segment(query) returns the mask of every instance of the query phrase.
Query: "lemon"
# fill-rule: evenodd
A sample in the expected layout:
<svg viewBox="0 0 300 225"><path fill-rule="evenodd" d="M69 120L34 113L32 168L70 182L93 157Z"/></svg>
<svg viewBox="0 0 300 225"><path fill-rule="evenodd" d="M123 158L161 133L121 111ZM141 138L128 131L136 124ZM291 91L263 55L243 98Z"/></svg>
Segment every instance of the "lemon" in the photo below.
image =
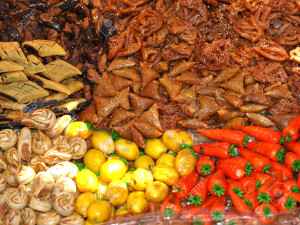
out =
<svg viewBox="0 0 300 225"><path fill-rule="evenodd" d="M76 121L69 124L64 133L67 138L69 139L75 137L81 137L84 139L86 139L90 137L93 133L94 128L92 124L90 123L86 123L82 121Z"/></svg>
<svg viewBox="0 0 300 225"><path fill-rule="evenodd" d="M87 192L85 193L81 193L78 197L75 202L75 211L79 214L83 216L85 219L87 216L87 212L88 208L92 202L97 200L96 196L94 194Z"/></svg>
<svg viewBox="0 0 300 225"><path fill-rule="evenodd" d="M106 157L105 157L104 153L99 150L95 149L89 149L84 156L83 162L86 167L90 170L95 173L100 171L101 165L106 161Z"/></svg>
<svg viewBox="0 0 300 225"><path fill-rule="evenodd" d="M153 176L151 172L147 170L142 168L137 168L132 174L131 179L129 183L131 187L135 190L140 191L142 191L146 189L147 185L153 182Z"/></svg>
<svg viewBox="0 0 300 225"><path fill-rule="evenodd" d="M93 193L97 191L98 189L98 179L96 175L91 171L87 169L85 169L78 172L75 178L77 188L79 192L91 192Z"/></svg>
<svg viewBox="0 0 300 225"><path fill-rule="evenodd" d="M127 160L134 160L139 156L139 152L138 147L135 142L132 142L125 139L120 139L115 142L115 146L116 148L115 153L122 158L126 159Z"/></svg>
<svg viewBox="0 0 300 225"><path fill-rule="evenodd" d="M100 176L103 181L108 182L112 181L113 180L121 179L124 175L126 172L126 167L123 161L116 159L112 159L107 161L103 164L102 165L100 169Z"/></svg>
<svg viewBox="0 0 300 225"><path fill-rule="evenodd" d="M110 217L112 212L112 208L109 202L105 200L97 200L93 202L88 209L87 213L87 217L90 223L100 223L106 220Z"/></svg>
<svg viewBox="0 0 300 225"><path fill-rule="evenodd" d="M115 144L112 138L109 134L99 131L97 131L93 133L92 140L92 144L93 148L103 151L107 156L115 151Z"/></svg>
<svg viewBox="0 0 300 225"><path fill-rule="evenodd" d="M141 155L143 156L140 156L136 159L134 163L134 167L137 169L138 168L143 168L147 170L148 170L155 166L155 162L154 161L150 156L146 155Z"/></svg>
<svg viewBox="0 0 300 225"><path fill-rule="evenodd" d="M146 145L144 150L145 154L146 154L154 159L158 159L161 155L167 152L167 148L163 142L159 139L155 138L156 139L152 139L146 142Z"/></svg>

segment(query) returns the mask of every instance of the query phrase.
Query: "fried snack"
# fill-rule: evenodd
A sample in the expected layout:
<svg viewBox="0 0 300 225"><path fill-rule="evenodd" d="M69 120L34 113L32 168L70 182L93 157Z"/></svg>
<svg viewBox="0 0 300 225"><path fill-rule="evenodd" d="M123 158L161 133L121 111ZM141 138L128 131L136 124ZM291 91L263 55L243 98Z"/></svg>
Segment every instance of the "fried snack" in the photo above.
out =
<svg viewBox="0 0 300 225"><path fill-rule="evenodd" d="M19 43L17 42L0 42L0 56L2 60L12 61L15 62L20 63L27 64L28 62L25 55L24 54Z"/></svg>
<svg viewBox="0 0 300 225"><path fill-rule="evenodd" d="M60 82L68 78L70 78L77 75L81 75L82 74L80 70L79 70L75 67L65 61L58 59L54 61L53 61L46 65L45 66L47 70L46 72L42 72L41 74L46 77L56 82Z"/></svg>
<svg viewBox="0 0 300 225"><path fill-rule="evenodd" d="M21 81L17 82L8 84L0 84L0 93L7 95L14 99L19 103L27 103L32 101L49 95L49 94L46 90L34 83L30 81Z"/></svg>
<svg viewBox="0 0 300 225"><path fill-rule="evenodd" d="M16 82L20 81L24 81L28 80L25 74L21 71L18 71L14 72L8 72L1 74L0 75L0 83L4 84Z"/></svg>
<svg viewBox="0 0 300 225"><path fill-rule="evenodd" d="M31 41L23 42L22 47L31 47L35 49L38 53L38 55L42 57L53 56L65 56L66 54L65 50L58 44L56 42L49 40L35 40Z"/></svg>

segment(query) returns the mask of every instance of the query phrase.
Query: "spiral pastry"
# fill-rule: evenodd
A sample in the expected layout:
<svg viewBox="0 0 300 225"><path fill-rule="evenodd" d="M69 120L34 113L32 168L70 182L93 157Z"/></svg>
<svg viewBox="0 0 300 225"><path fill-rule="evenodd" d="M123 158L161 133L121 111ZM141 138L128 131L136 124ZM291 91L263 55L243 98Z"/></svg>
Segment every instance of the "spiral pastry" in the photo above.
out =
<svg viewBox="0 0 300 225"><path fill-rule="evenodd" d="M17 139L18 137L16 133L11 129L5 129L0 131L0 148L1 150L5 150L12 147L17 143Z"/></svg>
<svg viewBox="0 0 300 225"><path fill-rule="evenodd" d="M57 180L62 177L68 177L72 179L74 179L79 171L77 166L74 163L66 161L62 161L64 162L61 162L48 169L47 172L51 174L55 180Z"/></svg>
<svg viewBox="0 0 300 225"><path fill-rule="evenodd" d="M32 138L32 150L35 154L39 155L43 155L51 148L52 144L52 142L50 138L45 134L42 131L38 130L37 132L33 133Z"/></svg>
<svg viewBox="0 0 300 225"><path fill-rule="evenodd" d="M13 165L13 166L17 167L22 164L22 159L20 154L19 154L17 149L15 148L11 148L7 149L4 153L3 156L5 160L9 165Z"/></svg>
<svg viewBox="0 0 300 225"><path fill-rule="evenodd" d="M4 179L7 183L8 184L12 187L17 187L18 184L15 177L15 174L17 170L18 169L12 166L8 165L7 169L2 173L2 175Z"/></svg>
<svg viewBox="0 0 300 225"><path fill-rule="evenodd" d="M46 134L51 138L55 138L61 134L65 129L71 121L72 119L73 118L69 115L64 115L58 119L53 128L50 129L46 131Z"/></svg>
<svg viewBox="0 0 300 225"><path fill-rule="evenodd" d="M35 225L37 220L36 216L36 212L32 209L27 207L27 208L22 209L21 212L22 225Z"/></svg>
<svg viewBox="0 0 300 225"><path fill-rule="evenodd" d="M63 142L56 145L47 152L46 152L44 156L41 156L41 160L47 164L48 165L53 165L63 161L69 161L72 159L74 152L74 151L70 146L68 143L63 143Z"/></svg>
<svg viewBox="0 0 300 225"><path fill-rule="evenodd" d="M25 127L20 130L20 131L18 139L18 152L23 160L29 161L31 156L31 147L32 137L30 129L27 127Z"/></svg>
<svg viewBox="0 0 300 225"><path fill-rule="evenodd" d="M61 225L84 225L85 223L84 219L79 215L71 215L66 217L65 217L61 219L60 224Z"/></svg>
<svg viewBox="0 0 300 225"><path fill-rule="evenodd" d="M16 172L15 177L16 181L20 184L25 185L33 181L36 175L35 171L31 167L23 165L21 166L20 166Z"/></svg>
<svg viewBox="0 0 300 225"><path fill-rule="evenodd" d="M71 179L67 177L62 177L58 179L54 185L52 193L52 197L53 199L61 193L69 193L75 195L77 188L76 190L76 185L74 181Z"/></svg>
<svg viewBox="0 0 300 225"><path fill-rule="evenodd" d="M6 188L2 194L1 196L0 194L0 216L4 217L7 212L9 209L8 205L6 203L10 194L14 189L12 188Z"/></svg>
<svg viewBox="0 0 300 225"><path fill-rule="evenodd" d="M48 109L40 109L33 111L31 114L22 120L21 124L28 127L35 128L39 130L48 130L52 128L55 125L56 121L56 117L54 112Z"/></svg>
<svg viewBox="0 0 300 225"><path fill-rule="evenodd" d="M2 152L0 152L0 169L7 169L7 164Z"/></svg>
<svg viewBox="0 0 300 225"><path fill-rule="evenodd" d="M60 215L65 216L69 216L74 212L75 208L75 198L74 194L62 192L60 194L56 196L56 197L53 201L53 207Z"/></svg>
<svg viewBox="0 0 300 225"><path fill-rule="evenodd" d="M28 206L32 209L41 212L48 212L52 209L52 205L50 201L42 198L38 198L32 195L28 196Z"/></svg>
<svg viewBox="0 0 300 225"><path fill-rule="evenodd" d="M41 171L45 171L50 168L45 164L45 163L41 161L40 156L36 156L38 155L34 156L30 159L30 160L28 164L30 167L34 169L36 173L39 173Z"/></svg>
<svg viewBox="0 0 300 225"><path fill-rule="evenodd" d="M15 225L21 225L21 212L19 210L15 209L10 209L12 210L9 210L5 216L5 220L4 224Z"/></svg>
<svg viewBox="0 0 300 225"><path fill-rule="evenodd" d="M5 190L6 186L6 182L4 178L0 172L0 193L1 193Z"/></svg>
<svg viewBox="0 0 300 225"><path fill-rule="evenodd" d="M18 185L20 186L16 189L10 192L10 196L9 194L7 201L7 205L12 209L16 209L19 210L25 208L27 203L27 193L24 185Z"/></svg>
<svg viewBox="0 0 300 225"><path fill-rule="evenodd" d="M56 212L53 210L52 211L43 213L39 213L37 216L37 225L56 225L60 223L60 215Z"/></svg>
<svg viewBox="0 0 300 225"><path fill-rule="evenodd" d="M56 137L52 140L53 145L56 145L62 143L67 143L68 142L66 137L62 135L60 135Z"/></svg>
<svg viewBox="0 0 300 225"><path fill-rule="evenodd" d="M87 146L86 142L83 138L79 137L74 137L70 139L69 142L68 142L71 148L74 152L72 159L81 159L83 157L87 150Z"/></svg>
<svg viewBox="0 0 300 225"><path fill-rule="evenodd" d="M45 195L49 197L51 193L55 182L53 177L50 173L41 171L37 174L36 178L33 183L33 190L32 195L36 197L45 196Z"/></svg>

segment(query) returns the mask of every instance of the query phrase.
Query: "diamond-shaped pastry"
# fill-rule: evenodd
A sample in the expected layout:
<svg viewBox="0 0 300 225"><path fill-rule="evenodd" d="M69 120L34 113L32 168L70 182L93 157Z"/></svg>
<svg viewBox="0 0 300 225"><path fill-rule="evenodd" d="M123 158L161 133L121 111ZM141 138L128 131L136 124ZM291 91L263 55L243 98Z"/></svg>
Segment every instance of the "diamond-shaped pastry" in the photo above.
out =
<svg viewBox="0 0 300 225"><path fill-rule="evenodd" d="M65 50L58 44L56 42L49 40L34 40L32 41L28 41L23 43L22 46L28 47L32 47L33 48L37 51L39 56L43 57L52 56L65 56L66 54Z"/></svg>
<svg viewBox="0 0 300 225"><path fill-rule="evenodd" d="M0 42L0 56L2 60L12 61L20 63L27 64L28 62L18 42Z"/></svg>
<svg viewBox="0 0 300 225"><path fill-rule="evenodd" d="M83 74L81 72L81 71L72 65L62 60L57 59L57 60L51 62L46 65L45 66L47 70L46 72L42 72L41 74L46 77L56 82L61 82L61 81L74 76Z"/></svg>
<svg viewBox="0 0 300 225"><path fill-rule="evenodd" d="M1 93L14 99L20 103L27 103L39 98L41 98L49 95L48 91L47 91L33 82L26 80L28 81L21 81L8 84L0 84L0 93Z"/></svg>

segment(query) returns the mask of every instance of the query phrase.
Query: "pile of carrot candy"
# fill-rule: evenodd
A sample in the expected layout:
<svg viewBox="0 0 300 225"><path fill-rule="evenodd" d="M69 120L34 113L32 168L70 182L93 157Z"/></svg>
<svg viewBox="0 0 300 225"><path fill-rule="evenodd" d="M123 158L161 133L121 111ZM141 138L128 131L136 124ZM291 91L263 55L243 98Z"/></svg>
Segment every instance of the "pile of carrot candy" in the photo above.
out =
<svg viewBox="0 0 300 225"><path fill-rule="evenodd" d="M245 126L240 130L212 129L198 129L199 133L216 142L194 145L191 150L198 154L196 170L182 177L172 186L173 191L161 205L161 210L165 210L165 215L181 218L194 224L213 224L217 222L223 222L227 224L243 224L252 218L264 224L272 223L280 212L293 212L300 201L300 176L298 172L300 168L300 142L296 142L300 135L300 114L286 126L282 132L267 128L256 126ZM235 210L226 210L231 206Z"/></svg>

